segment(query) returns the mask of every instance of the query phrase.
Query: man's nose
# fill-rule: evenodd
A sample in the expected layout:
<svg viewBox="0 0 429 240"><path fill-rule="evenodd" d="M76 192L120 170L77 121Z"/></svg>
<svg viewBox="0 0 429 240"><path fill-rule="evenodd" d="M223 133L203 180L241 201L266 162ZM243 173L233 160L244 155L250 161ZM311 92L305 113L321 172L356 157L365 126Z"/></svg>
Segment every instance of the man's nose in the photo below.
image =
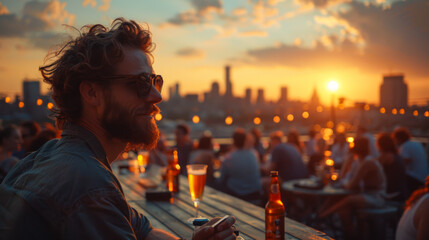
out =
<svg viewBox="0 0 429 240"><path fill-rule="evenodd" d="M152 86L150 91L146 98L145 99L145 100L154 104L158 103L162 101L162 97L160 92L153 86Z"/></svg>

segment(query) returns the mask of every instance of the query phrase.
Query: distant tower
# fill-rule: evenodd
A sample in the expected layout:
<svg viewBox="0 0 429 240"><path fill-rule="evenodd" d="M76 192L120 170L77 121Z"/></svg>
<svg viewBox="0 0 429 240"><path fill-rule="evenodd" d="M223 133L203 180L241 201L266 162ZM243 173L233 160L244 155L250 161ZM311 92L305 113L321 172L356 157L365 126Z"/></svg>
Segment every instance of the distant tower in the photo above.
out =
<svg viewBox="0 0 429 240"><path fill-rule="evenodd" d="M257 96L256 103L259 104L265 103L264 91L265 90L261 88L257 90Z"/></svg>
<svg viewBox="0 0 429 240"><path fill-rule="evenodd" d="M408 105L408 87L404 80L404 74L399 74L397 75L387 75L383 76L383 82L380 87L380 106L388 108L406 108Z"/></svg>
<svg viewBox="0 0 429 240"><path fill-rule="evenodd" d="M317 91L316 87L315 86L312 94L312 95L310 99L309 106L310 104L310 108L314 109L318 107L319 105L320 107L320 101Z"/></svg>
<svg viewBox="0 0 429 240"><path fill-rule="evenodd" d="M23 85L24 104L25 108L28 112L32 114L35 113L37 105L37 99L40 98L40 83L41 82L37 81L24 80Z"/></svg>
<svg viewBox="0 0 429 240"><path fill-rule="evenodd" d="M174 97L179 98L180 98L180 85L181 84L177 83L175 85L175 90Z"/></svg>
<svg viewBox="0 0 429 240"><path fill-rule="evenodd" d="M216 97L220 95L220 90L219 83L217 82L213 82L211 86L211 92L210 92L213 97L216 96Z"/></svg>
<svg viewBox="0 0 429 240"><path fill-rule="evenodd" d="M280 92L280 97L278 101L280 103L286 103L288 101L287 92L287 87L283 86L285 87L281 87Z"/></svg>
<svg viewBox="0 0 429 240"><path fill-rule="evenodd" d="M228 66L225 66L225 76L226 84L225 97L230 98L232 98L233 94L232 96L232 83L230 77L230 66L226 65Z"/></svg>
<svg viewBox="0 0 429 240"><path fill-rule="evenodd" d="M245 91L245 95L244 100L246 104L250 104L251 102L251 90L250 88L246 88Z"/></svg>

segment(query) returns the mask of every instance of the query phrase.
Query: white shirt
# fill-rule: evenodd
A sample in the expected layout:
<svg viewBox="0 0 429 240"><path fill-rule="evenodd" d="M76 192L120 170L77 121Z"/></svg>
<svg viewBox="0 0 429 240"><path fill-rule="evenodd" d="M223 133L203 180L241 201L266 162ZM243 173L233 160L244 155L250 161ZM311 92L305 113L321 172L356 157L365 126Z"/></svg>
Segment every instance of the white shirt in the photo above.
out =
<svg viewBox="0 0 429 240"><path fill-rule="evenodd" d="M411 141L407 141L400 146L400 155L405 159L411 159L411 161L406 164L406 174L418 180L423 183L425 182L425 177L429 175L428 164L425 152L423 147L421 143Z"/></svg>
<svg viewBox="0 0 429 240"><path fill-rule="evenodd" d="M396 240L400 240L417 239L417 230L415 226L414 225L414 216L417 210L421 204L425 199L429 198L429 193L423 195L413 206L405 211L402 216L398 224L398 226L396 232Z"/></svg>

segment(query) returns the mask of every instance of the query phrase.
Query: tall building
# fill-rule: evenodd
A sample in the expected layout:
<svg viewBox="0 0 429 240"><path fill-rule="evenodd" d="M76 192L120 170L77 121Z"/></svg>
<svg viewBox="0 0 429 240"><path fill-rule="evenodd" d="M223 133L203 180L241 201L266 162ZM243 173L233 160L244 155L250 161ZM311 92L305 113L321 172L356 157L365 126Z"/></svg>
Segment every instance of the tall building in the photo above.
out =
<svg viewBox="0 0 429 240"><path fill-rule="evenodd" d="M282 88L281 86L280 93L280 99L279 97L278 103L284 104L285 103L288 101L287 90L288 90L287 87L283 86Z"/></svg>
<svg viewBox="0 0 429 240"><path fill-rule="evenodd" d="M244 101L246 104L251 104L251 90L250 88L246 88L245 90L245 94Z"/></svg>
<svg viewBox="0 0 429 240"><path fill-rule="evenodd" d="M408 87L404 80L404 74L399 74L397 75L387 75L383 76L383 82L380 87L380 106L387 108L406 108L408 105Z"/></svg>
<svg viewBox="0 0 429 240"><path fill-rule="evenodd" d="M265 103L264 90L265 89L259 88L257 91L257 97L256 102L257 104L261 104Z"/></svg>
<svg viewBox="0 0 429 240"><path fill-rule="evenodd" d="M225 66L225 78L226 84L225 97L227 98L231 98L233 97L232 90L232 83L230 77L230 66L226 65L228 66Z"/></svg>
<svg viewBox="0 0 429 240"><path fill-rule="evenodd" d="M37 103L37 99L41 98L40 97L40 82L38 81L24 80L23 84L23 88L24 106L28 113L32 114L36 112Z"/></svg>
<svg viewBox="0 0 429 240"><path fill-rule="evenodd" d="M215 81L215 82L212 83L211 88L211 92L210 92L213 97L216 97L220 95L220 90L219 83Z"/></svg>
<svg viewBox="0 0 429 240"><path fill-rule="evenodd" d="M309 103L310 107L312 110L317 108L317 107L321 105L319 97L317 91L316 87L315 86Z"/></svg>

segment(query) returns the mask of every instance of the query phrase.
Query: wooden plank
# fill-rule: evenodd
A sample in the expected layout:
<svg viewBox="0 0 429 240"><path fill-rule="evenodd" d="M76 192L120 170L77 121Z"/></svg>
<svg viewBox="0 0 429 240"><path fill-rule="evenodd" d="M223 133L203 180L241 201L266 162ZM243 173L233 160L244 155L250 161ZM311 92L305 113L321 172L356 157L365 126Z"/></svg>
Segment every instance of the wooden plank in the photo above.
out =
<svg viewBox="0 0 429 240"><path fill-rule="evenodd" d="M190 196L188 180L185 176L180 176L180 192L175 195L172 203L166 202L149 202L145 200L145 190L138 182L139 180L138 175L120 175L119 178L123 186L126 198L144 214L150 218L154 227L160 228L173 233L181 237L189 238L192 234L193 228L191 225L186 223L186 219L193 216L195 210ZM239 228L244 239L261 239L265 238L265 218L264 209L206 186L203 200L200 205L200 215L210 218L227 214L235 216L237 220L236 224ZM316 230L290 219L285 217L285 225L286 239L332 239L322 232Z"/></svg>

